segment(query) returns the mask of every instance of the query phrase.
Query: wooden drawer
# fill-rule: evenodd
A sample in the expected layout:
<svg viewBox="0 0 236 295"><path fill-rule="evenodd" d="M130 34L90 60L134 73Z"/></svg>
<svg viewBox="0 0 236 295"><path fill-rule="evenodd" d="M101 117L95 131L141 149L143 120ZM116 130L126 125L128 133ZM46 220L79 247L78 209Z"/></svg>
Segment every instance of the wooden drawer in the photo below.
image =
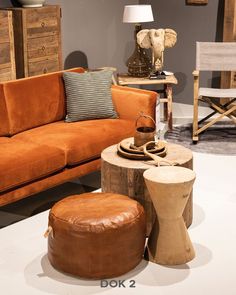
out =
<svg viewBox="0 0 236 295"><path fill-rule="evenodd" d="M7 11L0 11L0 43L10 42L9 31L9 12Z"/></svg>
<svg viewBox="0 0 236 295"><path fill-rule="evenodd" d="M59 42L58 35L54 35L50 36L41 38L30 39L30 43L29 41L27 45L28 56L28 60L31 61L36 58L41 57L53 55L59 54L58 53Z"/></svg>
<svg viewBox="0 0 236 295"><path fill-rule="evenodd" d="M59 71L60 69L58 57L56 54L55 56L49 57L46 58L41 60L30 62L29 61L28 68L28 74L29 76L33 76L43 74L49 73L50 72Z"/></svg>
<svg viewBox="0 0 236 295"><path fill-rule="evenodd" d="M13 72L11 67L7 67L9 68L0 68L0 80L1 82L5 81L9 81L10 80L15 79L15 73Z"/></svg>
<svg viewBox="0 0 236 295"><path fill-rule="evenodd" d="M7 64L11 62L11 56L10 51L11 53L10 48L11 48L10 43L0 43L0 65Z"/></svg>
<svg viewBox="0 0 236 295"><path fill-rule="evenodd" d="M44 7L35 9L25 10L25 21L27 36L27 38L33 38L59 34L58 33L58 29L60 25L59 23L60 19L60 8L57 6L46 6Z"/></svg>

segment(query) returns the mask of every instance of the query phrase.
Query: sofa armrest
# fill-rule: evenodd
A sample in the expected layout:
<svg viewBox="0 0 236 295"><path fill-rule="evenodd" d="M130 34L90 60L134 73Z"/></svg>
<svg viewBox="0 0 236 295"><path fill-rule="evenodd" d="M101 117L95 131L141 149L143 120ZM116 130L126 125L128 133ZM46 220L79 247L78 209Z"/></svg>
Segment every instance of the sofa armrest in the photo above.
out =
<svg viewBox="0 0 236 295"><path fill-rule="evenodd" d="M119 118L123 119L136 120L139 115L141 111L145 114L149 115L155 119L156 107L156 101L159 96L156 92L152 91L134 88L124 86L120 86L112 85L112 98L114 106L118 114Z"/></svg>

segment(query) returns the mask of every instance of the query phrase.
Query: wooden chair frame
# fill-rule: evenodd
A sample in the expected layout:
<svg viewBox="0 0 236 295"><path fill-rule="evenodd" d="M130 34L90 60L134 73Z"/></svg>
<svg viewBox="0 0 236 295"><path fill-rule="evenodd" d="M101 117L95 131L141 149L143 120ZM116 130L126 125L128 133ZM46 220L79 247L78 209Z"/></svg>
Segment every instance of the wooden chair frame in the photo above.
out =
<svg viewBox="0 0 236 295"><path fill-rule="evenodd" d="M199 134L201 133L226 116L230 119L236 124L236 117L234 113L236 110L236 106L234 103L236 100L236 96L235 94L235 98L231 98L227 103L221 104L219 97L219 102L214 101L214 97L199 96L199 84L200 70L208 70L212 71L217 70L222 70L222 71L235 69L236 59L236 54L234 57L234 61L230 66L230 60L226 60L226 64L214 62L214 65L209 64L214 61L214 57L211 59L210 55L212 50L216 55L223 52L224 46L228 48L233 45L236 50L236 44L231 43L225 43L221 42L221 44L213 42L197 42L197 70L193 71L194 83L194 91L193 114L193 133L192 138L193 142L197 142L199 138ZM201 101L208 104L208 106L214 111L199 121L198 120L198 105L199 101ZM219 115L199 128L199 124L203 123L219 112ZM202 63L200 60L200 56L203 51L205 60ZM218 52L217 46L222 47ZM213 50L209 49L213 44ZM230 57L232 58L232 53L233 52L229 52L231 55ZM204 47L202 50L200 46ZM236 93L236 88L234 92Z"/></svg>

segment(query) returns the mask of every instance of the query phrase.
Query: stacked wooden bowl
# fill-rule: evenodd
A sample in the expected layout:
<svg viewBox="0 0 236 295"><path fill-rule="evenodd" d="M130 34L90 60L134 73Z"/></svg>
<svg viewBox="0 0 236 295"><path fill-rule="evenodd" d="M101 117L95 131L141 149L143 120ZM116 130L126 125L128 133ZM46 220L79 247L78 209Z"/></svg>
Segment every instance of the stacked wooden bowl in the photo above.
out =
<svg viewBox="0 0 236 295"><path fill-rule="evenodd" d="M150 160L150 158L148 155L144 154L143 148L141 147L136 147L134 144L134 138L129 138L122 140L117 146L117 152L120 156L128 159L139 160ZM167 152L167 150L166 143L158 140L158 141L153 144L150 144L150 146L147 146L147 151L152 154L156 155L160 157L165 157Z"/></svg>

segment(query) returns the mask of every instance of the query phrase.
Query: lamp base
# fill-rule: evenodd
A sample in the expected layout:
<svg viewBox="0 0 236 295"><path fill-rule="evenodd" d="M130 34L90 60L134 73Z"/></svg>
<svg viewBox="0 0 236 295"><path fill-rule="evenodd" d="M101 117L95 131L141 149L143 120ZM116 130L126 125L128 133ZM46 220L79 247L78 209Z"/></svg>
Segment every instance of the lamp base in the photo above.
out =
<svg viewBox="0 0 236 295"><path fill-rule="evenodd" d="M142 25L138 24L136 25L135 26L135 42L136 42L134 51L130 58L128 59L126 64L128 68L128 73L130 76L139 77L148 77L152 69L152 64L150 59L145 50L138 45L136 34L141 30L141 26Z"/></svg>
<svg viewBox="0 0 236 295"><path fill-rule="evenodd" d="M141 49L140 52L134 52L127 62L128 69L128 73L130 76L139 77L144 77L149 76L149 75L151 68L151 64L149 59L145 52Z"/></svg>

